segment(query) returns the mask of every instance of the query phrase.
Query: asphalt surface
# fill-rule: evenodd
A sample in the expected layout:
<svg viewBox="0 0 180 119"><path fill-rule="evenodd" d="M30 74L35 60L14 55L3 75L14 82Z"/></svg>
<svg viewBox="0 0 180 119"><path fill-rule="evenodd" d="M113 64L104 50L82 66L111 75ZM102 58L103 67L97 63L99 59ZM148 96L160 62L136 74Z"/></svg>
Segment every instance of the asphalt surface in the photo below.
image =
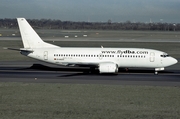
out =
<svg viewBox="0 0 180 119"><path fill-rule="evenodd" d="M160 72L159 73L158 75L154 75L154 70L152 69L130 69L127 71L124 69L119 69L119 71L118 75L103 74L99 74L98 71L90 72L90 68L68 67L62 67L54 65L44 63L36 61L26 61L22 62L18 61L14 61L16 62L0 62L0 82L14 82L35 83L52 83L73 84L96 84L117 85L133 85L154 86L180 86L180 63L168 68L164 71Z"/></svg>

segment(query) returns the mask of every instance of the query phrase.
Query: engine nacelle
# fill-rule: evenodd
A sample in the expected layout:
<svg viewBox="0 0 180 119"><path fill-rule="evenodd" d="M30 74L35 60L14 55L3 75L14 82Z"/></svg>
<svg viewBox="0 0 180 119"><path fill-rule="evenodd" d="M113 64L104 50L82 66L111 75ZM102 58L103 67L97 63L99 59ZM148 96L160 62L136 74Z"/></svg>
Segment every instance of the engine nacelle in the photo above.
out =
<svg viewBox="0 0 180 119"><path fill-rule="evenodd" d="M99 69L100 73L117 73L118 71L118 65L114 63L100 63L99 65Z"/></svg>

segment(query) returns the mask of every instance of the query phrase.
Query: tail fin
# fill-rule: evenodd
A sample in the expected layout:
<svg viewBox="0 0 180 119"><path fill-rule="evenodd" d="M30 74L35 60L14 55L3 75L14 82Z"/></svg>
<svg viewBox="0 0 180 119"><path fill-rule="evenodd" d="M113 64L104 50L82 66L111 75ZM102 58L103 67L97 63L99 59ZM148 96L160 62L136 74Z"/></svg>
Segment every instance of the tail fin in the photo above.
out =
<svg viewBox="0 0 180 119"><path fill-rule="evenodd" d="M17 18L18 23L22 39L24 47L25 48L29 49L30 47L30 49L33 48L50 48L59 47L45 42L44 42L34 30L26 20L25 18Z"/></svg>

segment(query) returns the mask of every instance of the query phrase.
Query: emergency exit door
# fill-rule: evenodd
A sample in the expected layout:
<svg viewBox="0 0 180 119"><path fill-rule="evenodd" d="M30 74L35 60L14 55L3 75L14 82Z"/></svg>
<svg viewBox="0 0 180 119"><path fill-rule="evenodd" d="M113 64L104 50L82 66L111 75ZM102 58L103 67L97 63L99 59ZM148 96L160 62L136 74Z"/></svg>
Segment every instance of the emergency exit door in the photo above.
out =
<svg viewBox="0 0 180 119"><path fill-rule="evenodd" d="M44 60L48 60L48 51L44 51Z"/></svg>

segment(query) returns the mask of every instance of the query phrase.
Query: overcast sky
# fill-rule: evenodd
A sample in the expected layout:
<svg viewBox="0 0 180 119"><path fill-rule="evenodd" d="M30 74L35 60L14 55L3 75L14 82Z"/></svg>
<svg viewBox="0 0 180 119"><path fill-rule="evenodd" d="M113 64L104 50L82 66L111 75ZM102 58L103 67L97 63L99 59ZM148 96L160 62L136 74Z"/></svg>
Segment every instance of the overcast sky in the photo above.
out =
<svg viewBox="0 0 180 119"><path fill-rule="evenodd" d="M106 22L110 19L114 22L124 22L128 20L132 22L150 22L150 18L152 22L159 22L180 23L180 0L0 0L0 18L11 18L24 17L30 19L39 19L43 18L50 19L59 19L63 21L79 21L102 22Z"/></svg>

